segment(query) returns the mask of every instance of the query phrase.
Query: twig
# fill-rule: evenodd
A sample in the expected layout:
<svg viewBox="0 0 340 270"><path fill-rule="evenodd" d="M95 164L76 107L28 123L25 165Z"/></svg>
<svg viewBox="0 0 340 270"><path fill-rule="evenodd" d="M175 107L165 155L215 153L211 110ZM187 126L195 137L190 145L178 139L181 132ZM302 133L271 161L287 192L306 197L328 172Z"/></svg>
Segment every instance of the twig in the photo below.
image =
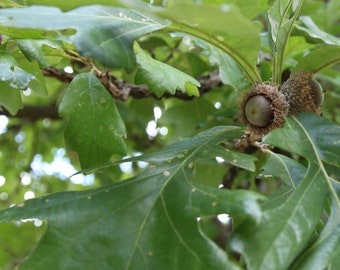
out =
<svg viewBox="0 0 340 270"><path fill-rule="evenodd" d="M58 114L58 109L56 105L57 104L48 104L50 105L40 106L26 106L22 109L17 112L15 116L11 115L8 110L1 106L0 109L0 115L4 115L9 117L13 117L23 119L25 119L29 121L35 121L48 118L48 119L52 119L56 120L61 119Z"/></svg>
<svg viewBox="0 0 340 270"><path fill-rule="evenodd" d="M111 94L115 98L124 101L129 97L138 99L147 98L152 98L159 99L154 93L149 91L148 87L145 85L137 85L123 81L124 80L119 80L107 71L104 72L100 70L91 63L91 69L94 74L98 77L106 88ZM216 87L223 86L219 75L217 71L215 71L206 76L202 76L197 79L201 85L199 88L200 96L210 91ZM52 77L66 83L70 83L76 74L68 74L62 70L53 67L49 67L42 70L43 74L48 77ZM173 97L184 100L190 100L194 98L181 91L176 91L176 94L165 93L161 98L168 98Z"/></svg>

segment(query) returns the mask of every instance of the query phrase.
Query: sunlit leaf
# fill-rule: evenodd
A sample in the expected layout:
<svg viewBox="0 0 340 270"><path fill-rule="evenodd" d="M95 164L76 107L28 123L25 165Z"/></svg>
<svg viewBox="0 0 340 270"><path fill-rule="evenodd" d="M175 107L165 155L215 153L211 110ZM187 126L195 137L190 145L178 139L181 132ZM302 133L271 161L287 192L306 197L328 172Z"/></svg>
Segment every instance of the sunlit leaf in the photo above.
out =
<svg viewBox="0 0 340 270"><path fill-rule="evenodd" d="M63 13L59 9L54 7L34 6L27 8L0 9L0 26L33 29L53 30L70 29L76 29L75 43L80 53L86 56L92 56L105 65L109 67L122 67L130 71L135 67L135 58L133 50L133 41L138 37L149 32L159 29L167 25L163 20L148 16L144 16L139 12L126 9L95 5L92 6L85 6Z"/></svg>
<svg viewBox="0 0 340 270"><path fill-rule="evenodd" d="M149 90L155 93L157 97L161 96L166 92L173 94L175 94L176 90L180 90L190 96L198 96L199 92L197 88L201 85L197 80L186 74L168 65L158 61L154 59L141 49L136 42L135 47L137 62L140 66L136 73L135 78L135 83L140 84L148 84Z"/></svg>
<svg viewBox="0 0 340 270"><path fill-rule="evenodd" d="M197 158L203 158L206 147L221 147L220 142L240 136L240 130L234 127L218 127L202 133L192 138L167 147L156 153L136 158L153 164L141 174L128 180L104 187L81 192L58 193L31 200L0 212L0 222L33 217L48 220L48 227L46 233L32 255L21 265L22 269L85 269L96 269L99 262L92 257L100 258L100 269L174 269L178 268L213 269L241 269L228 255L201 232L196 217L228 213L236 219L247 217L258 221L261 213L257 200L263 197L249 191L233 191L203 186L192 181L193 163Z"/></svg>
<svg viewBox="0 0 340 270"><path fill-rule="evenodd" d="M32 5L41 5L52 6L60 8L62 10L68 10L76 8L80 6L96 4L97 6L98 4L110 6L114 5L115 6L119 6L121 3L121 1L111 0L75 0L71 1L59 0L55 0L52 2L48 0L25 0L25 4L29 6Z"/></svg>
<svg viewBox="0 0 340 270"><path fill-rule="evenodd" d="M108 92L97 78L91 73L83 73L74 78L59 108L60 114L68 120L68 123L65 132L65 137L66 143L69 149L78 153L82 168L91 167L108 161L113 154L126 155L126 146L123 138L126 136L125 126L116 108L114 101Z"/></svg>

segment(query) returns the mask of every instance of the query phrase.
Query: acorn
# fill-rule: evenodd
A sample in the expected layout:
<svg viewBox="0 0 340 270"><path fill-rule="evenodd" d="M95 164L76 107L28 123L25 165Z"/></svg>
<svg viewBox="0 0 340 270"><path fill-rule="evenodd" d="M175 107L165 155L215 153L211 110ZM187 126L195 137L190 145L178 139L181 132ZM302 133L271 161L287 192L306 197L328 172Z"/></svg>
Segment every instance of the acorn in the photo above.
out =
<svg viewBox="0 0 340 270"><path fill-rule="evenodd" d="M320 106L322 105L324 98L323 90L320 84L314 77L313 72L304 71L300 71L292 76L285 82L282 84L281 91L285 96L290 106L288 115L293 116L303 112L309 112L314 113L320 115L321 111Z"/></svg>
<svg viewBox="0 0 340 270"><path fill-rule="evenodd" d="M240 104L240 118L247 126L247 132L251 133L253 138L258 139L272 130L283 126L285 122L285 117L288 112L289 106L284 95L278 91L278 87L273 85L258 84L245 93L242 98Z"/></svg>
<svg viewBox="0 0 340 270"><path fill-rule="evenodd" d="M273 112L271 109L271 100L269 99L264 95L257 95L251 97L246 104L245 109L245 113L246 117L251 124L258 127L265 127L269 125L273 118L274 117Z"/></svg>

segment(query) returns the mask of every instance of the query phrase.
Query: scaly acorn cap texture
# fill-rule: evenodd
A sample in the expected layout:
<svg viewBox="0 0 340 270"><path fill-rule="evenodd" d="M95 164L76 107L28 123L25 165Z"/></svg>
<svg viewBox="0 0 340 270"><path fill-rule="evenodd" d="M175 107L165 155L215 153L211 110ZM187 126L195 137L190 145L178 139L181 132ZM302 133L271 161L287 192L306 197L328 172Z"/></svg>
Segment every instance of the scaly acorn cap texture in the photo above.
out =
<svg viewBox="0 0 340 270"><path fill-rule="evenodd" d="M285 96L290 106L289 111L289 115L293 116L303 112L309 112L320 115L321 111L320 107L323 101L323 91L320 84L316 81L314 77L312 72L304 71L300 71L289 78L287 81L282 84L281 91Z"/></svg>
<svg viewBox="0 0 340 270"><path fill-rule="evenodd" d="M240 102L240 118L247 126L247 132L251 133L252 140L256 140L276 128L284 127L285 121L285 117L289 111L289 106L284 95L278 91L278 87L274 85L257 84L243 95Z"/></svg>

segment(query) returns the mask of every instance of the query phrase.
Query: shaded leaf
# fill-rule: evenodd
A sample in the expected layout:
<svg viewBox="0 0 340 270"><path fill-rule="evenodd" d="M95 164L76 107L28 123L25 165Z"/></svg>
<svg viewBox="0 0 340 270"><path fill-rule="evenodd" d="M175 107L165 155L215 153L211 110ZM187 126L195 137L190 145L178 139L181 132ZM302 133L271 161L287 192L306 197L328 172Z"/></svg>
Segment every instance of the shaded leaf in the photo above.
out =
<svg viewBox="0 0 340 270"><path fill-rule="evenodd" d="M311 71L315 73L321 70L322 69L335 64L335 63L340 62L340 46L336 45L323 45L316 48L316 49L312 51L301 59L299 61L297 65L293 68L292 73L295 73L301 70Z"/></svg>
<svg viewBox="0 0 340 270"><path fill-rule="evenodd" d="M40 66L38 61L30 61L19 48L14 49L16 50L11 50L11 56L13 56L21 69L26 70L24 71L29 71L30 74L34 76L34 79L30 80L28 86L29 89L36 94L40 96L47 97L48 95L47 87L46 83L46 79L44 75L41 70L41 66ZM60 59L59 57L59 61L60 63Z"/></svg>
<svg viewBox="0 0 340 270"><path fill-rule="evenodd" d="M216 64L219 66L219 72L221 79L224 84L232 86L234 89L239 90L244 88L246 84L246 79L245 75L234 60L228 55L224 53L219 49L212 47L210 49L210 53L209 58L211 62L211 63Z"/></svg>
<svg viewBox="0 0 340 270"><path fill-rule="evenodd" d="M293 130L289 133L282 133L275 138L276 134L275 133L280 131L275 131L265 138L266 142L280 147L288 151L310 159L314 158L319 164L322 161L335 166L340 166L340 162L337 150L340 146L339 133L340 135L340 126L322 117L309 113L301 113L298 118L299 121L293 122L297 128L295 131ZM313 149L315 151L315 155L311 156ZM288 120L288 126L292 121L293 120ZM307 130L303 133L298 130L303 130ZM294 126L290 126L291 130Z"/></svg>
<svg viewBox="0 0 340 270"><path fill-rule="evenodd" d="M180 269L184 267L188 269L241 269L227 253L219 248L201 232L196 217L216 215L220 213L228 213L236 219L247 217L258 221L261 213L257 200L263 197L250 191L231 191L203 186L193 182L192 176L193 168L191 164L199 157L203 157L206 147L221 147L220 142L234 138L242 133L237 127L217 127L163 149L153 154L135 158L153 163L143 173L128 180L88 191L58 193L31 200L0 212L0 222L34 217L48 220L48 227L46 233L30 258L21 265L22 269L85 269L95 269L100 265L100 269Z"/></svg>
<svg viewBox="0 0 340 270"><path fill-rule="evenodd" d="M172 94L175 94L176 90L180 90L190 96L198 96L199 94L198 88L200 84L197 80L190 76L168 65L163 63L156 60L151 57L141 49L137 43L135 43L135 50L137 61L140 66L136 73L135 78L135 84L148 84L149 90L155 93L157 97L161 97L166 91Z"/></svg>
<svg viewBox="0 0 340 270"><path fill-rule="evenodd" d="M340 38L337 37L320 29L309 16L302 16L298 18L303 24L305 26L298 25L294 26L299 30L304 32L310 38L317 41L318 42L322 42L331 45L340 45Z"/></svg>
<svg viewBox="0 0 340 270"><path fill-rule="evenodd" d="M54 42L49 41L45 40L18 40L17 43L19 47L29 61L37 61L39 64L40 68L45 68L49 66L50 65L45 55L43 48L44 45L56 49L60 47Z"/></svg>
<svg viewBox="0 0 340 270"><path fill-rule="evenodd" d="M306 168L299 163L290 158L273 152L269 150L263 150L269 154L268 159L266 163L261 169L261 174L257 177L262 177L270 181L272 177L277 177L282 181L281 185L278 191L271 195L270 195L268 200L264 202L262 206L264 209L276 207L282 204L291 194L295 190L306 173Z"/></svg>
<svg viewBox="0 0 340 270"><path fill-rule="evenodd" d="M279 84L281 81L281 77L283 61L284 54L288 39L292 30L300 9L302 5L303 1L299 0L298 1L290 0L276 0L268 11L269 33L269 43L272 49L273 61L273 82ZM291 9L292 11L292 17L291 14Z"/></svg>
<svg viewBox="0 0 340 270"><path fill-rule="evenodd" d="M225 163L231 164L236 167L242 168L251 171L255 172L255 165L256 157L238 152L232 151L228 149L222 147L218 148L214 147L207 147L207 149L203 152L203 156L206 158L210 157L214 158L218 157L223 159Z"/></svg>
<svg viewBox="0 0 340 270"><path fill-rule="evenodd" d="M65 137L66 143L69 149L78 153L82 168L91 167L108 161L113 154L126 155L126 147L123 139L126 135L125 127L117 109L114 101L108 92L94 74L90 73L83 73L75 77L71 83L60 105L59 110L60 114L68 120L67 126L65 132Z"/></svg>
<svg viewBox="0 0 340 270"><path fill-rule="evenodd" d="M309 244L306 250L299 256L290 269L302 270L317 269L335 269L339 264L333 264L332 260L339 256L336 250L340 243L340 205L339 200L333 198L333 204L331 208L331 214L328 220L327 224L320 234L314 242ZM335 268L329 268L330 266Z"/></svg>
<svg viewBox="0 0 340 270"><path fill-rule="evenodd" d="M334 26L338 25L337 23L340 17L340 2L336 0L330 0L328 3L327 7L327 11L326 15L327 19L327 26Z"/></svg>
<svg viewBox="0 0 340 270"><path fill-rule="evenodd" d="M63 13L58 8L39 6L33 6L26 8L0 9L0 26L33 29L55 30L68 29L76 29L75 43L80 53L86 56L90 56L94 57L103 64L109 67L122 67L130 71L135 67L135 56L133 50L133 42L135 38L147 33L164 27L167 24L162 20L152 17L143 15L139 12L126 9L95 5L90 6L85 6Z"/></svg>
<svg viewBox="0 0 340 270"><path fill-rule="evenodd" d="M256 68L257 56L260 45L260 28L258 24L250 21L243 16L238 9L228 4L223 8L207 5L201 5L182 3L176 3L171 5L167 8L158 12L159 15L171 20L172 24L166 28L176 31L188 34L208 42L230 56L239 66L245 73L252 82L261 81L261 78Z"/></svg>
<svg viewBox="0 0 340 270"><path fill-rule="evenodd" d="M288 199L280 205L265 210L261 224L257 227L248 222L241 225L237 230L232 242L232 247L237 251L243 253L249 269L271 269L274 264L277 269L286 269L293 261L299 252L301 252L312 235L319 219L320 219L329 189L329 179L322 163L322 158L326 156L325 152L328 148L329 140L332 140L333 146L332 152L339 152L340 144L338 134L332 133L327 136L324 143L320 141L320 146L316 144L317 134L322 135L325 131L324 126L331 126L329 122L320 117L310 114L302 114L297 118L288 118L284 128L275 130L270 133L264 138L264 142L283 149L289 152L302 156L308 160L309 165L306 173L296 190L292 192ZM332 127L338 128L334 123Z"/></svg>
<svg viewBox="0 0 340 270"><path fill-rule="evenodd" d="M195 99L191 102L180 103L180 105L172 106L165 110L163 115L158 121L159 125L164 125L169 128L172 133L177 134L181 134L181 137L184 138L194 135L200 128L200 124L208 120L209 115L212 115L216 110L214 106L204 98L198 98L200 99ZM172 140L178 140L179 138L174 137ZM174 119L180 119L180 121L174 121Z"/></svg>
<svg viewBox="0 0 340 270"><path fill-rule="evenodd" d="M19 110L23 108L22 97L20 92L16 89L11 88L8 84L1 82L0 83L0 105L4 106L12 115L15 115Z"/></svg>

